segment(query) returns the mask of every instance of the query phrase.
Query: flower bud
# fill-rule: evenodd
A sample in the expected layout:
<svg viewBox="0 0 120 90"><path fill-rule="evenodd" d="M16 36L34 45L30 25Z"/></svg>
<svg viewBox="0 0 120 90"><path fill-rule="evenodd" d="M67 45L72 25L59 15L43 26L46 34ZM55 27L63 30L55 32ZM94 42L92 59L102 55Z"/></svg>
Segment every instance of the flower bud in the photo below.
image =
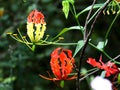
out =
<svg viewBox="0 0 120 90"><path fill-rule="evenodd" d="M44 20L44 15L40 12L36 10L34 10L28 15L27 22L27 34L31 41L32 42L37 42L42 38L43 38L45 30L46 30L46 22Z"/></svg>

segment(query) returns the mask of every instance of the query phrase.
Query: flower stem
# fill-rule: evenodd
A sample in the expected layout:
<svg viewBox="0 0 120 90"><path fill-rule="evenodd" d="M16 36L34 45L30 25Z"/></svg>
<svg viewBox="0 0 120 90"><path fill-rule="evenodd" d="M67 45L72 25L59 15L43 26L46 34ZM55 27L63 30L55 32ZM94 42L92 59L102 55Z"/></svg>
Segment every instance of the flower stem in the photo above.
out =
<svg viewBox="0 0 120 90"><path fill-rule="evenodd" d="M117 13L115 17L109 27L105 36L105 39L104 46L105 48L105 43L108 37L112 27L116 20L119 15L119 13Z"/></svg>

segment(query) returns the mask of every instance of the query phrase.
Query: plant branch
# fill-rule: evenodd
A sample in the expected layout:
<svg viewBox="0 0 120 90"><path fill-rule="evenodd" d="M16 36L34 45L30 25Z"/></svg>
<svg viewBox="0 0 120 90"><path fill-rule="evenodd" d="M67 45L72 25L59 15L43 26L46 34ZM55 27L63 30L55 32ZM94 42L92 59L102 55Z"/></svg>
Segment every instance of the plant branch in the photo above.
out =
<svg viewBox="0 0 120 90"><path fill-rule="evenodd" d="M92 4L92 6L88 14L85 22L84 31L84 35L83 39L84 37L84 42L85 42L81 52L80 55L80 59L78 63L78 73L76 85L76 90L80 90L80 79L79 81L80 77L81 65L84 53L85 49L87 45L88 41L86 38L87 32L88 21L90 17L92 11L95 4L96 0L94 0Z"/></svg>
<svg viewBox="0 0 120 90"><path fill-rule="evenodd" d="M84 31L84 41L86 39L87 33L87 28L89 19L91 14L96 1L97 0L94 0L92 4L92 6L88 14L85 22Z"/></svg>
<svg viewBox="0 0 120 90"><path fill-rule="evenodd" d="M85 42L83 47L81 53L80 53L80 59L79 58L78 69L79 71L78 71L78 77L77 77L77 87L76 87L76 90L80 90L80 80L79 79L80 79L81 65L82 65L82 59L83 59L83 56L85 52L85 50L88 44L90 37L93 31L93 27L94 27L95 23L99 16L100 16L101 13L106 7L110 3L111 0L107 0L102 8L101 9L96 16L90 28L89 33L88 34L84 36L84 41ZM89 24L87 23L87 20L86 20L86 23L85 23L85 30L86 30L84 33L86 34L86 31L87 31L87 25L86 24ZM96 0L94 0L92 6L93 7L96 1ZM87 19L91 16L88 15L86 19ZM90 12L93 10L90 10ZM91 9L92 9L92 8ZM89 14L89 13L88 13Z"/></svg>
<svg viewBox="0 0 120 90"><path fill-rule="evenodd" d="M100 69L96 69L96 70L90 73L79 79L79 81L81 81L85 79L87 77L98 71Z"/></svg>

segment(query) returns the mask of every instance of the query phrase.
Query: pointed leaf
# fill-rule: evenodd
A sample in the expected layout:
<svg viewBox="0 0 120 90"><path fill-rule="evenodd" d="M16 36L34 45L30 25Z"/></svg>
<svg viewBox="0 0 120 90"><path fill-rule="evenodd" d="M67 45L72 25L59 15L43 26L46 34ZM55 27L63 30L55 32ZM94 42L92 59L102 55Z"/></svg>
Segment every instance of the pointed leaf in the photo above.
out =
<svg viewBox="0 0 120 90"><path fill-rule="evenodd" d="M65 15L66 19L68 18L69 10L69 1L65 0L66 1L62 1L62 6L63 8L62 9Z"/></svg>
<svg viewBox="0 0 120 90"><path fill-rule="evenodd" d="M75 51L73 57L75 57L75 56L81 49L84 45L84 41L83 40L79 40L81 41L78 41Z"/></svg>
<svg viewBox="0 0 120 90"><path fill-rule="evenodd" d="M71 27L62 29L60 33L55 37L54 36L53 40L60 36L66 32L72 30L79 30L83 31L83 27L81 26L82 27L77 26L73 26Z"/></svg>
<svg viewBox="0 0 120 90"><path fill-rule="evenodd" d="M99 42L97 46L97 47L99 50L103 50L103 49L107 44L107 39L106 42L102 41Z"/></svg>
<svg viewBox="0 0 120 90"><path fill-rule="evenodd" d="M104 42L102 41L103 42L99 42L97 46L98 49L102 50L104 47Z"/></svg>

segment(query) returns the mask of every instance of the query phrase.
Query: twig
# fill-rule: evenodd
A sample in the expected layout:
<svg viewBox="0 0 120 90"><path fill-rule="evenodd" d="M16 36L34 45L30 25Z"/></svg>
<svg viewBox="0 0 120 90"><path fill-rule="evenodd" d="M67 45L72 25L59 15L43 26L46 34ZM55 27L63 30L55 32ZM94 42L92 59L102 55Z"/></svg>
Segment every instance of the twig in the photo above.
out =
<svg viewBox="0 0 120 90"><path fill-rule="evenodd" d="M86 36L85 38L84 36L84 45L80 54L80 59L78 65L78 71L79 69L78 74L77 81L76 85L77 84L76 90L80 90L80 82L79 78L80 80L80 75L82 62L83 56L85 52L85 50L88 44L89 40L90 37L93 31L93 27L94 27L96 21L100 15L101 13L106 7L110 2L112 0L107 0L104 5L98 13L95 18L90 28L89 32ZM97 0L94 0L93 4L91 5L94 6L94 2ZM89 24L87 22L85 24ZM88 29L86 28L85 28L86 30ZM91 9L93 9L92 7ZM84 25L86 26L88 25ZM86 33L85 31L84 33ZM88 15L88 17L89 17L89 16Z"/></svg>
<svg viewBox="0 0 120 90"><path fill-rule="evenodd" d="M89 19L91 14L96 1L97 0L94 0L91 8L89 12L88 13L85 23L84 30L84 41L86 39L87 33L87 28Z"/></svg>
<svg viewBox="0 0 120 90"><path fill-rule="evenodd" d="M87 77L98 71L100 69L96 69L96 70L90 73L79 79L79 81L81 81L85 79Z"/></svg>
<svg viewBox="0 0 120 90"><path fill-rule="evenodd" d="M84 53L86 47L88 42L86 38L87 30L88 21L91 13L93 9L93 7L95 4L96 0L94 0L92 4L92 6L88 14L85 22L84 31L84 39L85 43L80 54L80 59L78 63L78 73L76 85L76 87L77 85L76 90L80 90L80 80L79 82L80 76L81 66L82 60Z"/></svg>

